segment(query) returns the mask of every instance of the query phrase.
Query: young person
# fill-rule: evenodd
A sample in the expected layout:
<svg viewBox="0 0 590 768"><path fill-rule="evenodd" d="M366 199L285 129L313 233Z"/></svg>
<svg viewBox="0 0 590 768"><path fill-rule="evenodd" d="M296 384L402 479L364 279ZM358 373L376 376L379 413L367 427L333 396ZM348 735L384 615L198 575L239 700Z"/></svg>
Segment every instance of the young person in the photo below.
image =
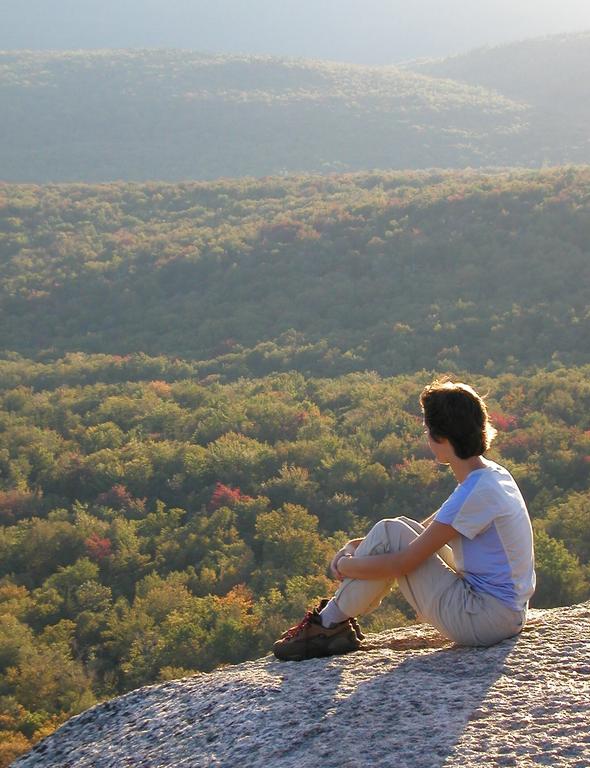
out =
<svg viewBox="0 0 590 768"><path fill-rule="evenodd" d="M458 483L454 491L436 512L421 523L405 517L380 520L363 539L352 539L334 555L330 568L341 585L331 600L324 599L295 626L286 631L273 647L274 654L281 660L297 660L358 650L362 636L355 617L370 612L379 606L396 581L402 593L421 619L433 625L446 637L461 645L488 646L519 633L524 626L529 600L535 589L533 537L527 508L515 481L506 469L483 456L497 433L489 421L485 402L469 385L447 381L435 381L423 390L420 397L426 435L435 460L450 467Z"/></svg>

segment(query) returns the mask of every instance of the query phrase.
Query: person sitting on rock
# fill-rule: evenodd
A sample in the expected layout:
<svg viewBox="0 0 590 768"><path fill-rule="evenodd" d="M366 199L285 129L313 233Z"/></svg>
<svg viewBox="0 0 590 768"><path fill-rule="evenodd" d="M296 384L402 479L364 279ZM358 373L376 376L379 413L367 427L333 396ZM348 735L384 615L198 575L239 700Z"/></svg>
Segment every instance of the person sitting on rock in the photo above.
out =
<svg viewBox="0 0 590 768"><path fill-rule="evenodd" d="M458 485L441 507L422 523L403 517L378 521L364 539L352 539L335 554L330 566L332 574L342 582L334 597L323 600L273 644L273 652L280 660L299 660L359 650L362 635L355 617L374 611L396 583L421 620L428 622L456 644L487 647L519 633L524 626L529 600L535 589L533 535L527 508L515 480L505 468L483 456L497 433L489 421L485 402L468 384L436 381L423 389L420 398L426 436L436 462L450 466Z"/></svg>

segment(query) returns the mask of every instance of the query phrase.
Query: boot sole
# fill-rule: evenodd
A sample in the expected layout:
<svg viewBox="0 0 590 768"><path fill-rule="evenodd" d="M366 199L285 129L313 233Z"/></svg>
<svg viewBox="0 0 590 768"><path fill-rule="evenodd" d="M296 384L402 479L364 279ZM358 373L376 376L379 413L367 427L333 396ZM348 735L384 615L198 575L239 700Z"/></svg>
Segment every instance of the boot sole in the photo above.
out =
<svg viewBox="0 0 590 768"><path fill-rule="evenodd" d="M315 658L324 658L336 655L342 655L360 650L361 646L360 642L351 647L350 642L340 638L334 638L334 642L330 644L330 647L315 653L313 648L303 650L301 653L280 655L275 651L273 651L276 658L282 661L300 661Z"/></svg>

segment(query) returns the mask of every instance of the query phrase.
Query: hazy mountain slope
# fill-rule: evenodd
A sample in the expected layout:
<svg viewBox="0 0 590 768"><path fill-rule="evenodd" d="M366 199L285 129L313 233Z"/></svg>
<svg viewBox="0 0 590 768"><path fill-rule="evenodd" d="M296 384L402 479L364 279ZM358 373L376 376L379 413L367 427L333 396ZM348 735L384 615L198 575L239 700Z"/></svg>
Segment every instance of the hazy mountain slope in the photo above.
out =
<svg viewBox="0 0 590 768"><path fill-rule="evenodd" d="M526 107L481 88L439 80L393 67L380 68L263 58L208 56L178 51L95 52L47 53L0 53L0 179L7 181L79 181L208 179L222 176L267 175L290 171L360 170L377 167L392 168L456 167L537 163L538 155L528 140L528 115Z"/></svg>
<svg viewBox="0 0 590 768"><path fill-rule="evenodd" d="M590 259L590 169L495 174L461 173L400 173L181 184L37 187L4 185L0 216L0 347L28 354L58 354L74 350L120 354L140 351L203 360L221 357L215 367L248 374L293 367L322 374L373 366L386 374L435 365L492 371L528 364L545 365L555 357L571 363L588 362ZM268 346L248 353L262 342Z"/></svg>
<svg viewBox="0 0 590 768"><path fill-rule="evenodd" d="M531 123L538 142L542 145L542 132L551 132L545 141L549 145L562 138L564 153L569 145L569 160L588 162L590 142L590 31L581 34L559 35L489 48L483 48L464 55L439 60L411 63L407 66L413 70L436 77L490 88L507 97L524 103L533 108ZM553 161L556 147L547 147Z"/></svg>
<svg viewBox="0 0 590 768"><path fill-rule="evenodd" d="M524 101L530 104L555 109L561 108L586 114L590 111L590 31L584 33L552 36L493 47L482 48L466 54L437 60L409 63L412 70L438 77L447 77L453 80L494 89L511 98Z"/></svg>

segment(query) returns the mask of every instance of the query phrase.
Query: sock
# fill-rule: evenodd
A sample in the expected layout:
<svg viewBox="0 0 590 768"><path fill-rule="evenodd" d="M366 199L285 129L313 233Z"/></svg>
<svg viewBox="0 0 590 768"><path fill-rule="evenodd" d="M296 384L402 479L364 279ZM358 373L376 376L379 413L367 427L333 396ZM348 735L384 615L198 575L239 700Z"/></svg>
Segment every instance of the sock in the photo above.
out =
<svg viewBox="0 0 590 768"><path fill-rule="evenodd" d="M332 627L335 624L340 623L349 618L349 616L341 612L333 597L320 613L321 622L323 627L328 628Z"/></svg>

